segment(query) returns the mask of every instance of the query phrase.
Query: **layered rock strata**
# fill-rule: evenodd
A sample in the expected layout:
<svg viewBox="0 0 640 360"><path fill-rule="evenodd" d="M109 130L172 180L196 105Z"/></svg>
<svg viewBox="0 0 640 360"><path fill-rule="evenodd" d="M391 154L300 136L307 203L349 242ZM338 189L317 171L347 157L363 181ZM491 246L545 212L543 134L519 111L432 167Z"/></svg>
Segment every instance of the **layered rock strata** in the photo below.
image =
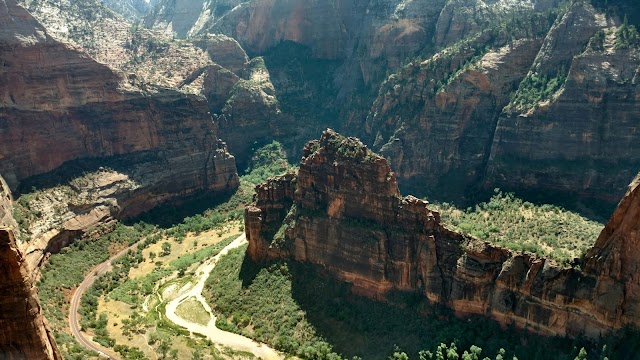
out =
<svg viewBox="0 0 640 360"><path fill-rule="evenodd" d="M0 310L0 358L11 360L25 359L44 360L62 360L53 336L47 325L43 315L30 269L16 240L17 225L12 216L12 197L7 185L0 176Z"/></svg>
<svg viewBox="0 0 640 360"><path fill-rule="evenodd" d="M640 67L640 50L635 47L624 48L618 45L617 32L620 25L587 5L576 4L550 31L540 52L531 69L537 76L549 79L565 79L561 87L549 98L539 102L532 102L529 108L515 110L508 106L498 121L484 181L489 186L498 186L505 189L526 189L530 191L554 191L560 193L576 194L584 198L594 198L613 203L617 202L640 165L640 139L636 133L640 94L637 78ZM598 30L603 37L601 45L591 39Z"/></svg>
<svg viewBox="0 0 640 360"><path fill-rule="evenodd" d="M279 258L308 262L322 267L338 279L352 283L354 291L381 300L391 290L419 292L431 301L451 307L458 315L483 314L505 324L511 324L545 334L596 337L629 324L638 325L640 320L636 310L640 301L636 286L637 261L633 261L634 245L637 240L637 214L640 204L637 179L583 265L585 269L560 267L547 259L498 247L450 230L441 222L438 212L431 210L427 202L410 196L401 198L395 177L385 159L373 153L356 139L343 137L328 129L321 139L307 144L297 176L290 174L269 181L257 187L255 202L245 210L245 228L249 242L248 255L256 261Z"/></svg>
<svg viewBox="0 0 640 360"><path fill-rule="evenodd" d="M13 0L1 0L0 6L0 61L3 65L0 75L0 170L11 187L30 191L34 176L43 177L66 164L82 161L91 165L84 170L95 170L101 166L112 166L134 186L122 191L109 179L100 180L96 190L110 189L113 194L91 195L95 202L88 201L72 209L73 216L52 217L48 221L55 226L41 228L39 232L47 239L54 239L65 234L65 229L77 230L78 225L57 226L74 217L104 218L106 213L118 218L132 216L149 209L161 202L201 191L229 191L239 186L234 157L228 153L225 143L217 138L217 129L203 98L165 89L145 91L129 87L117 74L70 46L52 39L38 22ZM22 244L29 254L42 254L51 248L57 248L68 240L56 242L51 246L38 237L34 242ZM91 227L96 221L78 221ZM30 259L30 264L37 264L41 259ZM58 201L69 202L70 198L61 197ZM108 202L109 211L101 208ZM105 202L105 198L116 199Z"/></svg>

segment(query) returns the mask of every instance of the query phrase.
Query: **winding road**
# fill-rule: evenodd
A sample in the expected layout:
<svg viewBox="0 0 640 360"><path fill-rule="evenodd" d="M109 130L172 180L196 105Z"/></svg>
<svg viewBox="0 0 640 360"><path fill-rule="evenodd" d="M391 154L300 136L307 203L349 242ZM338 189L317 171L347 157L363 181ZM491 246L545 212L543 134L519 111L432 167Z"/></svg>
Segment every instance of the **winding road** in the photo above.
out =
<svg viewBox="0 0 640 360"><path fill-rule="evenodd" d="M243 336L218 329L215 325L216 319L211 308L202 295L205 283L219 259L233 249L248 243L244 234L237 238L230 244L223 249L219 254L200 265L196 271L200 277L197 283L192 287L167 304L166 309L166 315L169 320L193 333L197 333L204 336L213 342L237 350L251 352L257 357L266 360L284 359L281 355L273 349L265 345ZM204 308L210 315L210 319L207 326L193 323L182 318L175 313L179 305L190 298L194 298L201 303Z"/></svg>
<svg viewBox="0 0 640 360"><path fill-rule="evenodd" d="M77 288L72 297L69 312L69 323L73 336L83 347L96 352L102 356L111 359L120 359L120 356L112 350L93 342L91 338L81 331L81 327L79 323L79 319L78 312L83 294L95 281L101 275L111 270L111 262L125 255L130 250L136 249L138 245L143 243L144 239L115 254L109 259L95 267Z"/></svg>
<svg viewBox="0 0 640 360"><path fill-rule="evenodd" d="M213 342L230 348L234 350L250 352L259 358L266 360L280 360L285 358L268 346L243 336L218 329L215 325L216 319L211 308L202 295L205 283L219 259L230 251L247 243L244 233L237 238L214 257L206 261L197 268L196 272L200 277L197 283L192 287L186 290L176 298L168 303L166 307L166 315L168 319L177 325L185 328L192 333L196 333L204 336ZM113 351L93 342L91 338L81 331L78 314L79 307L83 294L95 281L101 275L111 270L112 261L124 255L130 250L134 249L144 241L141 241L121 251L106 261L94 268L78 287L72 297L69 311L69 322L73 337L84 347L99 353L103 357L110 359L120 359L120 356ZM193 323L182 318L176 314L176 310L180 304L190 298L194 298L201 303L204 308L209 314L210 320L206 326Z"/></svg>

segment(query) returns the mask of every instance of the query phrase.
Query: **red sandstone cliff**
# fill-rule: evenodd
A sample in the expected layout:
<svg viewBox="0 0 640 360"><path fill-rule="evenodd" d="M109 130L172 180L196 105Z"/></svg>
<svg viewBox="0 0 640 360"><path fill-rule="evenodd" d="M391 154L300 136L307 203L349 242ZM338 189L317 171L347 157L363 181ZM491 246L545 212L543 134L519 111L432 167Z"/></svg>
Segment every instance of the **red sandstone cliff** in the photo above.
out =
<svg viewBox="0 0 640 360"><path fill-rule="evenodd" d="M430 210L427 202L411 197L400 198L395 177L385 159L374 154L356 139L343 137L328 129L321 139L307 144L297 177L292 174L273 179L256 188L255 203L245 210L245 227L249 242L248 255L255 260L283 258L309 262L324 268L338 279L352 283L354 291L376 298L383 298L388 290L418 291L430 300L450 307L460 314L483 314L506 324L510 323L546 334L597 336L628 324L640 324L636 309L640 301L637 294L637 262L633 258L640 205L636 192L638 179L590 253L585 269L559 267L549 260L500 248L452 231L442 224L438 212Z"/></svg>
<svg viewBox="0 0 640 360"><path fill-rule="evenodd" d="M62 359L52 334L49 329L43 316L31 272L16 240L16 232L17 226L12 216L12 199L7 185L0 176L0 322L0 358L10 360L16 359L45 360Z"/></svg>
<svg viewBox="0 0 640 360"><path fill-rule="evenodd" d="M96 170L101 166L113 166L129 184L121 187L122 179L104 178L88 186L102 191L83 199L69 210L41 218L47 225L35 230L33 241L21 245L28 253L30 265L38 264L47 249L58 249L71 239L67 230L76 233L101 221L132 216L149 209L161 202L200 191L229 191L238 186L238 180L234 157L229 154L225 144L217 138L217 128L208 112L207 103L203 98L165 89L150 88L146 91L133 88L107 67L98 63L71 46L54 40L36 20L13 0L1 0L0 6L0 90L0 172L13 189L37 176L44 176L67 163L85 159L92 164L86 171ZM57 203L79 200L72 196L67 198L57 198ZM82 220L68 226L60 226L73 218ZM77 189L80 194L88 189Z"/></svg>

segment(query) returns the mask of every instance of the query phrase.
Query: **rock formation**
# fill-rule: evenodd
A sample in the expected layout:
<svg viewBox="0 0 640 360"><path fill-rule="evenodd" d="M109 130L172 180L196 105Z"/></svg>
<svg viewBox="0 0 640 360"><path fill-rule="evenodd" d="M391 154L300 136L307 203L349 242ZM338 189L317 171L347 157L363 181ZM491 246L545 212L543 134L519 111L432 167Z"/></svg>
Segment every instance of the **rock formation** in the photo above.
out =
<svg viewBox="0 0 640 360"><path fill-rule="evenodd" d="M424 194L429 191L457 198L480 187L532 192L545 191L600 200L613 204L621 197L628 182L640 165L637 148L640 142L634 131L633 119L637 118L637 87L638 50L634 45L627 48L616 46L620 19L598 11L587 2L575 2L546 30L545 23L553 18L546 13L535 15L517 12L512 16L520 23L507 35L503 29L510 27L507 16L495 16L484 3L475 5L474 16L463 16L474 1L450 1L440 15L436 38L443 45L453 44L427 60L413 62L388 78L382 85L365 123L367 142L391 160L401 184ZM508 21L499 27L479 26L488 16L496 22ZM601 44L591 43L596 34L602 34Z"/></svg>
<svg viewBox="0 0 640 360"><path fill-rule="evenodd" d="M615 204L640 163L633 121L636 116L638 46L617 47L617 31L625 13L633 14L628 5L595 9L589 1L566 2L559 0L399 0L385 1L219 0L213 1L159 0L145 16L146 29L132 28L108 11L90 11L101 6L94 0L60 5L30 0L21 0L58 36L81 45L94 59L130 74L132 85L153 84L207 96L211 113L219 116L220 134L242 167L254 145L274 139L283 142L289 153L298 154L309 135L329 126L361 137L367 144L391 160L401 186L424 195L432 192L458 200L461 196L475 193L479 187L526 191L548 191ZM252 56L264 56L269 80L254 84L244 48ZM589 46L590 40L602 31L606 35L601 47ZM99 35L103 32L110 34L108 42ZM187 39L176 43L173 35ZM82 18L88 12L95 21Z"/></svg>
<svg viewBox="0 0 640 360"><path fill-rule="evenodd" d="M559 266L547 259L498 247L450 230L441 222L438 212L431 210L427 202L410 196L401 198L395 177L386 160L370 151L357 139L343 137L328 129L319 140L307 143L298 173L285 175L258 186L254 204L245 210L245 228L249 243L248 254L255 261L279 258L308 262L322 267L338 279L352 283L354 292L381 299L391 290L418 292L433 302L449 306L459 315L482 314L501 322L545 334L596 337L629 324L640 325L637 308L640 303L637 274L638 262L634 259L640 204L638 195L640 179L636 179L625 198L586 259L583 269Z"/></svg>
<svg viewBox="0 0 640 360"><path fill-rule="evenodd" d="M366 127L378 130L372 136L375 148L388 158L402 177L405 185L430 184L430 191L437 193L446 188L448 196L474 185L483 178L487 155L490 151L498 116L509 101L508 93L523 79L540 46L540 40L520 40L510 44L505 44L483 54L476 50L485 46L491 37L483 36L451 56L452 49L446 49L431 61L408 66L397 76L391 78L383 85L367 120ZM433 79L451 73L445 84L438 83Z"/></svg>
<svg viewBox="0 0 640 360"><path fill-rule="evenodd" d="M217 130L204 99L194 95L186 95L173 90L152 88L145 91L131 87L115 73L69 45L53 40L36 20L13 0L0 1L0 61L4 65L0 77L0 131L0 171L12 188L30 189L35 175L41 178L64 165L80 162L89 163L85 171L97 170L101 166L115 167L123 179L106 178L96 182L94 189L104 192L84 199L95 199L71 208L73 215L49 219L54 226L37 231L48 239L54 239L67 228L56 226L74 217L126 217L145 211L161 202L200 191L229 191L238 186L238 180L234 157L229 154L225 144L217 138ZM49 242L36 239L32 244L23 244L30 254L42 254ZM118 190L124 179L134 184ZM90 227L96 221L79 221ZM40 259L30 259L30 264L38 264ZM54 243L51 248L60 248L60 243Z"/></svg>
<svg viewBox="0 0 640 360"><path fill-rule="evenodd" d="M618 201L630 179L640 166L640 140L635 132L639 106L640 89L636 80L640 63L640 51L633 47L627 49L616 46L617 27L608 22L604 15L587 6L577 4L551 29L531 70L539 76L545 76L550 79L566 76L563 86L550 98L539 103L532 102L529 108L517 110L507 107L498 121L487 167L486 183L506 189L519 189L552 191L599 199L612 203ZM604 35L602 45L589 42L598 29Z"/></svg>
<svg viewBox="0 0 640 360"><path fill-rule="evenodd" d="M16 240L17 225L12 217L12 197L7 185L0 176L0 310L0 358L10 360L26 359L43 360L61 360L62 358L57 348L53 335L50 331L43 316L31 272Z"/></svg>

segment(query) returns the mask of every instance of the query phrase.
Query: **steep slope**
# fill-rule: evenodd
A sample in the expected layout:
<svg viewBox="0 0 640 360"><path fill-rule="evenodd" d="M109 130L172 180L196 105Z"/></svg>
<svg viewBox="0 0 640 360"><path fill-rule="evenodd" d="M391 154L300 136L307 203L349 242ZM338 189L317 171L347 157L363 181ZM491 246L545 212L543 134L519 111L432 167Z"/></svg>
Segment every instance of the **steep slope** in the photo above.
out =
<svg viewBox="0 0 640 360"><path fill-rule="evenodd" d="M628 181L640 165L637 148L640 142L635 133L637 85L635 80L638 67L637 42L626 43L620 32L624 26L617 16L594 9L588 2L576 2L562 10L552 3L536 3L534 7L546 11L516 10L510 15L496 15L501 7L493 8L481 3L451 1L442 12L436 30L436 40L444 45L452 44L426 61L413 61L389 77L382 85L364 124L367 142L390 159L397 171L401 184L421 194L433 194L458 199L482 186L489 188L499 187L519 191L546 191L584 198L594 198L613 204L621 196ZM548 30L558 11L562 11ZM464 13L475 14L463 18Z"/></svg>
<svg viewBox="0 0 640 360"><path fill-rule="evenodd" d="M532 0L438 0L368 1L232 0L160 0L145 19L146 29L132 27L93 1L72 1L56 10L49 3L22 0L58 36L76 41L98 60L128 74L129 83L143 89L150 83L207 96L210 111L219 122L220 132L241 166L246 163L249 149L274 137L283 142L290 154L299 154L309 135L329 126L359 137L393 162L401 185L422 195L433 194L456 200L476 193L479 187L551 192L615 203L638 165L634 127L636 91L637 44L622 48L617 34L625 12L637 23L635 7L616 0L595 9L589 1ZM249 65L245 51L252 56L262 56L268 80L254 81L256 61ZM104 41L98 33L108 32L115 41ZM56 19L72 18L71 27ZM616 175L603 170L617 168Z"/></svg>
<svg viewBox="0 0 640 360"><path fill-rule="evenodd" d="M515 94L515 100L505 110L498 123L485 181L493 186L527 189L531 191L544 190L597 198L613 203L623 193L629 178L633 177L640 165L640 139L636 132L639 105L637 100L640 89L636 80L640 63L640 52L636 46L620 47L617 32L621 25L590 7L575 5L550 32L528 76ZM542 97L535 95L539 87L545 88L552 94Z"/></svg>
<svg viewBox="0 0 640 360"><path fill-rule="evenodd" d="M18 3L22 5L46 28L48 34L56 40L79 47L96 61L106 65L112 70L125 73L130 84L144 90L153 90L152 85L175 89L195 71L219 61L225 66L238 53L234 52L227 54L219 45L221 37L202 38L197 46L191 41L175 41L172 36L167 36L158 31L151 31L130 23L107 8L99 0L42 1L22 0ZM197 93L199 89L181 88L182 92Z"/></svg>
<svg viewBox="0 0 640 360"><path fill-rule="evenodd" d="M158 0L156 5L148 12L144 19L144 23L146 27L160 30L171 36L175 35L182 38L196 34L204 28L208 22L216 20L222 17L233 8L248 1L235 0Z"/></svg>
<svg viewBox="0 0 640 360"><path fill-rule="evenodd" d="M123 218L145 211L163 201L201 191L228 191L238 186L238 179L234 159L226 150L226 145L217 138L216 129L203 98L170 90L142 91L130 87L108 68L69 46L53 40L36 20L13 0L6 0L0 10L0 37L3 45L0 51L0 60L4 64L0 79L0 134L3 140L0 146L0 169L13 189L58 185L39 180L63 165L81 161L80 172L97 170L101 166L115 167L134 183L126 192L116 194L117 203L108 206L109 212ZM72 210L77 215L89 214L99 204L89 203ZM114 182L107 179L98 183L98 189ZM46 242L37 242L40 254L47 247ZM53 225L49 230L56 232L64 230Z"/></svg>
<svg viewBox="0 0 640 360"><path fill-rule="evenodd" d="M371 130L370 140L393 165L406 186L422 186L416 190L425 192L425 181L429 193L443 193L445 188L448 196L458 196L481 179L486 161L486 155L490 151L496 123L503 107L509 103L508 94L524 77L540 46L541 41L534 39L522 39L509 44L492 44L492 36L487 34L476 38L469 44L445 49L429 61L408 64L397 76L390 77L383 85L366 122L366 128ZM496 46L484 53L478 49L490 46ZM435 82L444 75L449 77Z"/></svg>
<svg viewBox="0 0 640 360"><path fill-rule="evenodd" d="M604 229L598 238L594 246L587 255L586 271L596 274L599 278L599 301L603 303L609 303L612 309L610 316L623 324L636 324L640 315L640 282L638 275L639 264L637 253L639 246L640 214L640 174L638 174L629 187L627 192Z"/></svg>
<svg viewBox="0 0 640 360"><path fill-rule="evenodd" d="M7 185L0 176L0 300L1 310L0 315L0 358L7 359L61 360L62 358L57 348L53 335L50 331L43 316L31 272L18 245L16 238L17 225L12 216L12 197Z"/></svg>
<svg viewBox="0 0 640 360"><path fill-rule="evenodd" d="M389 291L396 290L420 293L431 301L451 307L458 315L481 314L495 319L504 324L511 324L545 334L597 337L629 324L638 325L636 279L637 261L631 259L637 224L636 181L590 254L584 269L560 267L552 261L525 253L517 253L452 231L442 224L438 212L431 210L427 202L411 197L400 197L395 177L386 160L370 151L356 139L343 137L328 129L320 140L308 143L297 176L292 174L273 179L257 188L256 202L245 210L245 228L249 242L248 255L255 261L277 258L308 262L321 267L336 278L353 284L354 291L382 300Z"/></svg>
<svg viewBox="0 0 640 360"><path fill-rule="evenodd" d="M103 4L110 9L128 19L131 21L135 21L143 17L149 10L158 0L149 0L151 1L144 0L102 0Z"/></svg>

